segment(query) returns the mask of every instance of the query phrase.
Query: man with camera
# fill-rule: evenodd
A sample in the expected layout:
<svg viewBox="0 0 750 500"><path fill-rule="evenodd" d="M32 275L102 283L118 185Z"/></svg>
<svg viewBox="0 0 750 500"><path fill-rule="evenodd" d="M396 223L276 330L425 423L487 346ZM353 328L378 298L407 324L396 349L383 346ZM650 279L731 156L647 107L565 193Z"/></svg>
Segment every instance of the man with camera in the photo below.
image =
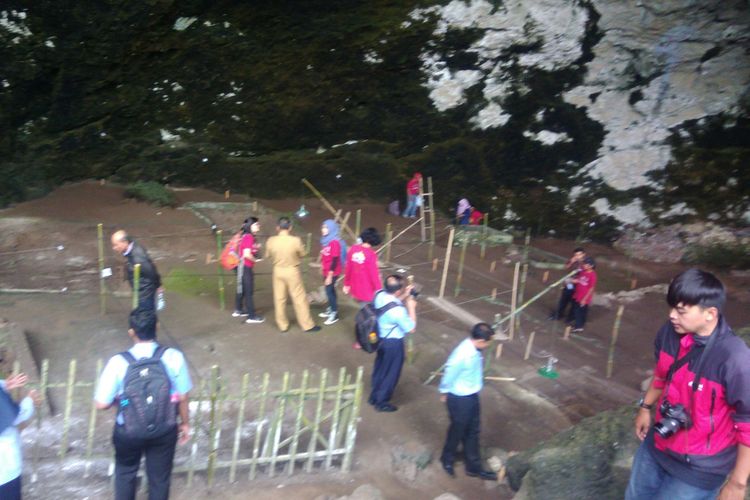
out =
<svg viewBox="0 0 750 500"><path fill-rule="evenodd" d="M399 408L389 402L398 382L405 357L404 340L405 336L413 332L416 326L416 293L413 285L406 285L403 277L396 275L391 275L386 278L384 290L377 292L373 300L374 307L381 308L392 302L396 302L398 306L390 308L378 318L378 327L380 338L380 343L377 352L372 375L372 390L368 401L378 412L394 412Z"/></svg>
<svg viewBox="0 0 750 500"><path fill-rule="evenodd" d="M655 343L656 365L652 384L640 402L635 422L635 434L643 442L636 453L626 494L626 500L661 498L700 499L744 499L750 467L750 348L733 333L722 313L726 296L723 284L712 274L691 268L674 278L668 289L669 321L659 330ZM651 409L655 409L656 425L651 426Z"/></svg>

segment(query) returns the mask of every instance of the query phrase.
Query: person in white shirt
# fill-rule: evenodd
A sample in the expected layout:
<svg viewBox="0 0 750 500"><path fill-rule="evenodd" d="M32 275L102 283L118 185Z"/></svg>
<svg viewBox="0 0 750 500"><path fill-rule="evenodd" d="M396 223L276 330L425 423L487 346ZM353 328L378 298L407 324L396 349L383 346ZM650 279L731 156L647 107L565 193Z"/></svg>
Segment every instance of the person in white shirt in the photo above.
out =
<svg viewBox="0 0 750 500"><path fill-rule="evenodd" d="M489 480L497 480L497 474L483 469L479 449L480 415L479 393L483 385L483 364L481 352L489 345L494 332L491 326L486 323L478 323L472 329L469 337L465 339L453 350L446 363L439 389L441 401L447 404L450 420L450 425L441 457L442 466L448 475L455 477L454 460L459 443L463 445L465 471L468 476Z"/></svg>
<svg viewBox="0 0 750 500"><path fill-rule="evenodd" d="M34 415L34 406L39 404L40 398L37 390L31 390L28 394L20 403L16 403L9 392L22 387L27 383L27 375L19 374L0 381L0 500L20 500L22 487L21 481L22 471L22 454L19 428Z"/></svg>

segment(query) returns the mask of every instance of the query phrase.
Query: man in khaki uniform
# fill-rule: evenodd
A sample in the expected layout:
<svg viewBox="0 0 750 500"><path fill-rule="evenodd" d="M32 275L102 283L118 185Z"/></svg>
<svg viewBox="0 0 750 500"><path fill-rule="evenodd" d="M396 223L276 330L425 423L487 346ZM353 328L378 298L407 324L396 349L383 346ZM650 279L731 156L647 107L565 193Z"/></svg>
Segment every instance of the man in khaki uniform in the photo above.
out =
<svg viewBox="0 0 750 500"><path fill-rule="evenodd" d="M321 328L315 324L311 316L303 281L299 268L301 259L306 253L300 238L290 234L292 223L288 217L280 217L277 226L277 235L269 238L266 244L265 256L270 259L273 265L272 277L273 295L276 324L283 333L289 330L289 321L286 314L287 293L291 297L297 320L302 329L309 333L319 331Z"/></svg>

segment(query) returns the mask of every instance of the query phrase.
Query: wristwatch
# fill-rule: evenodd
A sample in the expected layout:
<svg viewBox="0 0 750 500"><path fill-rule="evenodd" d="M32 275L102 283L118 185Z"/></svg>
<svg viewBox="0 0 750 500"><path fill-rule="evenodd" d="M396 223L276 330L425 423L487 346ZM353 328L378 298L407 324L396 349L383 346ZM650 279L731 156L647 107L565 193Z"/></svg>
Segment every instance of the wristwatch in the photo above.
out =
<svg viewBox="0 0 750 500"><path fill-rule="evenodd" d="M638 406L641 408L649 410L652 410L654 406L653 404L649 404L645 403L645 401L643 397L642 396L638 402Z"/></svg>

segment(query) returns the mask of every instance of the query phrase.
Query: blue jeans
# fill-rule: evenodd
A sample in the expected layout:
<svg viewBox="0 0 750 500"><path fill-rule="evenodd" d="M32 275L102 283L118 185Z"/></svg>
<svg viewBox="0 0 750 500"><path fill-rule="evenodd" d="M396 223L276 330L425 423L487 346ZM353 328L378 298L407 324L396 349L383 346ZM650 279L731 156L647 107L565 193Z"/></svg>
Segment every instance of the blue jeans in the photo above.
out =
<svg viewBox="0 0 750 500"><path fill-rule="evenodd" d="M713 490L705 490L688 484L669 475L653 457L646 444L642 443L635 456L629 481L624 500L714 500L718 494L720 486Z"/></svg>
<svg viewBox="0 0 750 500"><path fill-rule="evenodd" d="M406 208L402 215L404 217L411 217L416 216L418 195L408 195L408 203Z"/></svg>

